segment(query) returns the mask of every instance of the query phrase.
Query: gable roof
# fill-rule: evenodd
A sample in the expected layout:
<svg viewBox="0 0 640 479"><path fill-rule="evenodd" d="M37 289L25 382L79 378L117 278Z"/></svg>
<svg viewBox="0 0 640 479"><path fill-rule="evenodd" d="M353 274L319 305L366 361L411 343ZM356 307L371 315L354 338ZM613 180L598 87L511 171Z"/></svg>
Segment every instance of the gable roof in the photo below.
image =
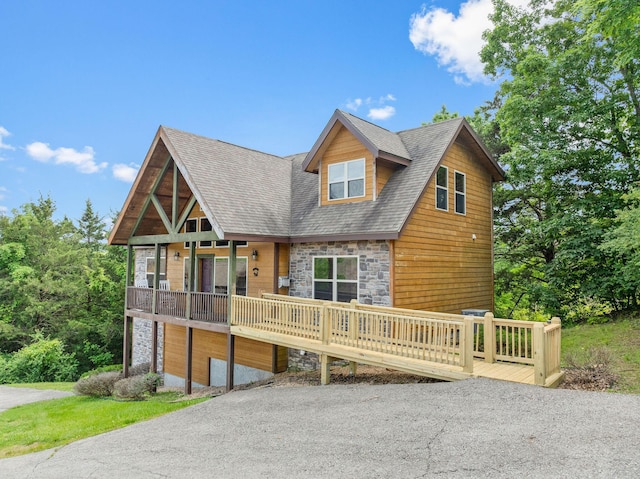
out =
<svg viewBox="0 0 640 479"><path fill-rule="evenodd" d="M292 242L349 239L392 239L397 238L449 147L457 140L471 148L496 181L504 179L504 173L463 117L394 133L337 109L310 152L283 158L208 138L161 126L158 131L109 239L110 244L126 244L138 217L143 199L151 193L148 186L160 172L159 159L173 158L186 183L210 221L218 237L222 239L241 239ZM375 201L344 203L320 207L317 177L313 167L335 128L346 127L378 158L406 165L393 173Z"/></svg>
<svg viewBox="0 0 640 479"><path fill-rule="evenodd" d="M302 164L303 170L312 172L317 171L317 165L325 147L329 145L341 125L351 132L372 154L374 158L382 158L397 163L406 165L410 162L411 158L403 142L397 134L343 111L336 110L312 148L307 154Z"/></svg>

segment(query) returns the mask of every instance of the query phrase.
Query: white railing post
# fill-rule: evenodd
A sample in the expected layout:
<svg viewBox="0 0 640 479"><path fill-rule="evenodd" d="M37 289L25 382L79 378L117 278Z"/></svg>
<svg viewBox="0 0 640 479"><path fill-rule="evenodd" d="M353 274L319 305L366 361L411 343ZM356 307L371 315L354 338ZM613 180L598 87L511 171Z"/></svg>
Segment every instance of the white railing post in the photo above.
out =
<svg viewBox="0 0 640 479"><path fill-rule="evenodd" d="M464 318L461 350L463 371L469 373L473 373L474 341L474 318L470 316Z"/></svg>
<svg viewBox="0 0 640 479"><path fill-rule="evenodd" d="M492 312L487 312L484 317L484 325L483 329L484 333L484 344L485 362L490 363L495 363L495 353L496 347L495 340L494 316Z"/></svg>
<svg viewBox="0 0 640 479"><path fill-rule="evenodd" d="M534 384L544 386L546 380L545 361L544 323L536 323L533 327L532 341L533 345L534 373Z"/></svg>
<svg viewBox="0 0 640 479"><path fill-rule="evenodd" d="M327 303L322 305L320 320L320 328L321 340L323 344L329 344L330 340L331 332L331 323L329 315L328 307Z"/></svg>

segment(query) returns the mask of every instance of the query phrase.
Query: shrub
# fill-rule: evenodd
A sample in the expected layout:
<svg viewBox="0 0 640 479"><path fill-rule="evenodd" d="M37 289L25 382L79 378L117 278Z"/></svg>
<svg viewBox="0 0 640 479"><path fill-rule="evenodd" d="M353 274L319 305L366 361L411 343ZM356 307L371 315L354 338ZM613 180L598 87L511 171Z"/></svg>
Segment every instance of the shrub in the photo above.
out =
<svg viewBox="0 0 640 479"><path fill-rule="evenodd" d="M113 365L103 366L99 367L86 372L81 375L81 378L85 378L91 376L106 372L122 372L122 364L111 364Z"/></svg>
<svg viewBox="0 0 640 479"><path fill-rule="evenodd" d="M154 392L156 388L160 383L160 375L152 373L148 373L143 375L132 376L127 378L121 379L114 384L114 395L119 398L128 399L142 400L148 395Z"/></svg>
<svg viewBox="0 0 640 479"><path fill-rule="evenodd" d="M129 371L129 376L133 377L134 376L138 376L146 374L150 372L150 368L151 366L149 362L145 362L147 363L141 363L130 367L128 373Z"/></svg>
<svg viewBox="0 0 640 479"><path fill-rule="evenodd" d="M78 363L73 354L64 353L64 345L60 339L47 339L40 333L36 333L33 337L33 343L8 356L0 370L0 383L60 382L74 380L77 376Z"/></svg>
<svg viewBox="0 0 640 479"><path fill-rule="evenodd" d="M74 390L77 394L95 397L107 397L112 395L114 391L114 386L118 381L122 379L122 373L118 371L110 371L90 375L82 378L74 385Z"/></svg>

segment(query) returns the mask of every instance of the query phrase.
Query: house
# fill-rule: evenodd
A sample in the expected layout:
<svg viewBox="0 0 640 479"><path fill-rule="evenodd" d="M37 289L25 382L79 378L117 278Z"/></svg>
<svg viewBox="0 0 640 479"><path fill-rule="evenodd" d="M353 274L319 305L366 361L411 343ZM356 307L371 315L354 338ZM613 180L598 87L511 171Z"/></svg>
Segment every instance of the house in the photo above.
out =
<svg viewBox="0 0 640 479"><path fill-rule="evenodd" d="M470 126L462 117L395 133L337 109L308 153L282 157L160 126L111 233L108 243L128 246L129 258L125 320L125 366L133 348L133 363L152 360L153 367L164 372L167 384L223 384L226 376L248 382L285 369L294 354L281 346L231 336L227 322L231 293L258 297L264 293L349 302L452 313L467 309L493 310L492 185L505 175Z"/></svg>

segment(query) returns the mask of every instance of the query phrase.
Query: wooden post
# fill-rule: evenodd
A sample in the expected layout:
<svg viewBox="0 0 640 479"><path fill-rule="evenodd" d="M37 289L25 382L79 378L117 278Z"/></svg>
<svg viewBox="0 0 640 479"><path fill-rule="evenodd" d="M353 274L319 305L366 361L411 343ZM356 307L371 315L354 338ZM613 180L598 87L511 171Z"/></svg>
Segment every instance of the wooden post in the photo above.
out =
<svg viewBox="0 0 640 479"><path fill-rule="evenodd" d="M534 371L534 384L544 386L546 379L545 363L544 344L544 324L537 322L533 327L532 339L533 347Z"/></svg>
<svg viewBox="0 0 640 479"><path fill-rule="evenodd" d="M461 350L463 371L469 373L473 373L473 364L474 356L473 358L474 348L474 318L469 316L464 318L462 339Z"/></svg>
<svg viewBox="0 0 640 479"><path fill-rule="evenodd" d="M123 346L123 374L125 378L129 376L129 364L131 349L131 324L132 318L125 315L124 321Z"/></svg>
<svg viewBox="0 0 640 479"><path fill-rule="evenodd" d="M157 303L157 296L159 287L160 275L161 248L160 243L155 243L155 262L153 287L152 306L152 313L157 315L157 309L156 311Z"/></svg>
<svg viewBox="0 0 640 479"><path fill-rule="evenodd" d="M348 323L349 337L353 342L350 346L357 347L358 342L359 330L359 321L357 311L357 307L358 303L356 299L352 299L350 303L351 312L349 311L348 319ZM352 376L355 376L357 371L357 363L354 361L350 361L349 364L350 372L348 373Z"/></svg>
<svg viewBox="0 0 640 479"><path fill-rule="evenodd" d="M235 340L235 336L228 332L227 339L227 356L226 387L226 391L229 392L234 388L234 360Z"/></svg>
<svg viewBox="0 0 640 479"><path fill-rule="evenodd" d="M494 316L492 312L487 312L484 317L484 344L485 362L490 363L495 363L495 348L496 350L495 337Z"/></svg>
<svg viewBox="0 0 640 479"><path fill-rule="evenodd" d="M157 373L157 362L158 340L158 321L152 321L152 329L151 336L152 334L151 355L151 373Z"/></svg>
<svg viewBox="0 0 640 479"><path fill-rule="evenodd" d="M190 395L192 391L192 347L193 331L191 327L187 326L186 328L185 355L186 360L185 365L185 378L184 395Z"/></svg>
<svg viewBox="0 0 640 479"><path fill-rule="evenodd" d="M331 331L331 327L329 313L328 308L326 302L322 306L320 321L320 328L321 340L323 344L329 344L330 340Z"/></svg>
<svg viewBox="0 0 640 479"><path fill-rule="evenodd" d="M330 362L331 358L325 353L320 353L321 367L321 385L328 385L330 381Z"/></svg>
<svg viewBox="0 0 640 479"><path fill-rule="evenodd" d="M196 260L196 241L189 242L189 265L187 285L186 306L186 317L189 321L192 318L191 305L192 292L195 291L195 282Z"/></svg>

